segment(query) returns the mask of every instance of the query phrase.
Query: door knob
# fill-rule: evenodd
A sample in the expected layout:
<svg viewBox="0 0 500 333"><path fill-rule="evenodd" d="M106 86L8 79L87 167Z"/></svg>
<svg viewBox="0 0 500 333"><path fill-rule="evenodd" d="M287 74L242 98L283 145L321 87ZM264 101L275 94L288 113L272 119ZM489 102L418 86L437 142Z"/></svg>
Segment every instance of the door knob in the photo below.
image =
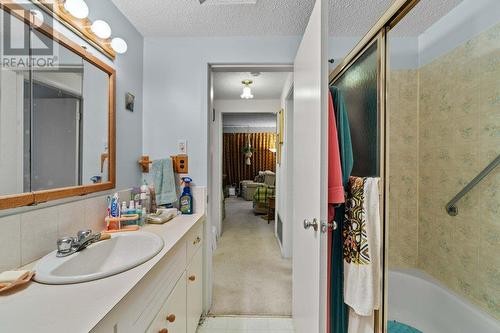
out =
<svg viewBox="0 0 500 333"><path fill-rule="evenodd" d="M336 230L338 226L338 225L334 220L332 223L328 223L324 222L321 223L321 231L324 233L326 233L330 227L332 230Z"/></svg>
<svg viewBox="0 0 500 333"><path fill-rule="evenodd" d="M164 328L160 330L159 329L159 333L168 333L168 329Z"/></svg>
<svg viewBox="0 0 500 333"><path fill-rule="evenodd" d="M190 275L188 279L191 281L195 281L196 278L195 275L191 275L191 277Z"/></svg>
<svg viewBox="0 0 500 333"><path fill-rule="evenodd" d="M304 229L306 229L306 230L312 227L315 230L313 231L317 231L318 229L318 222L316 218L314 218L312 222L306 219L304 221Z"/></svg>
<svg viewBox="0 0 500 333"><path fill-rule="evenodd" d="M167 321L171 322L170 323L174 322L176 318L175 314L171 314L166 317Z"/></svg>

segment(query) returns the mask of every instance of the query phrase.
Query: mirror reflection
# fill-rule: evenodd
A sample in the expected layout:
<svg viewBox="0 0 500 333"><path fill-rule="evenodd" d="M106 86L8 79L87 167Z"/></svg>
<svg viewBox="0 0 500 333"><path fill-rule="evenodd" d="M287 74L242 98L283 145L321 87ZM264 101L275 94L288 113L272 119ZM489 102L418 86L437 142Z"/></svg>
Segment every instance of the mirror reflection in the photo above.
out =
<svg viewBox="0 0 500 333"><path fill-rule="evenodd" d="M2 29L2 40L8 39L14 51L11 56L7 56L4 48L0 75L0 195L5 195L99 183L108 181L108 141L109 79L108 74L65 47L33 29L20 20L2 10L2 17L10 20L10 29ZM53 45L52 55L54 62L38 61L35 49L41 49L45 45Z"/></svg>

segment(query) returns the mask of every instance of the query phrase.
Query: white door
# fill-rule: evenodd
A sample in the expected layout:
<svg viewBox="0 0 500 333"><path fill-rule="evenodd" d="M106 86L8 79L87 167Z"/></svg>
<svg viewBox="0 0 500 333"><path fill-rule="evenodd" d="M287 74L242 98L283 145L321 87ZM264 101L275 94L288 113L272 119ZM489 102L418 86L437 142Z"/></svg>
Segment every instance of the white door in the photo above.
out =
<svg viewBox="0 0 500 333"><path fill-rule="evenodd" d="M294 155L293 159L294 177L293 205L294 209L293 246L293 315L296 331L300 333L326 332L326 302L327 290L326 271L327 255L326 248L327 234L321 232L320 220L326 220L327 157L327 113L328 75L326 50L327 46L327 13L328 0L317 0L299 48L294 64L294 126L293 131ZM304 226L304 220L317 222L317 228Z"/></svg>

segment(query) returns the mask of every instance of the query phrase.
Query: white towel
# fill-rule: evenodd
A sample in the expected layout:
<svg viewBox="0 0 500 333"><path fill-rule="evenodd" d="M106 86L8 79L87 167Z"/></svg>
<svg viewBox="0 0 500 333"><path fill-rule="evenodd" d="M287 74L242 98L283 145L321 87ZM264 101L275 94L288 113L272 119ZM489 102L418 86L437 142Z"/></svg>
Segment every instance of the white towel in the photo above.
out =
<svg viewBox="0 0 500 333"><path fill-rule="evenodd" d="M381 225L379 203L378 178L367 178L349 177L348 196L346 203L346 220L344 228L344 302L351 307L349 318L349 331L358 333L373 332L374 311L380 307L380 290L381 286L380 277L380 248L381 244L380 235Z"/></svg>
<svg viewBox="0 0 500 333"><path fill-rule="evenodd" d="M356 313L350 307L349 311L348 322L348 333L371 333L375 332L374 315L368 316L361 316Z"/></svg>

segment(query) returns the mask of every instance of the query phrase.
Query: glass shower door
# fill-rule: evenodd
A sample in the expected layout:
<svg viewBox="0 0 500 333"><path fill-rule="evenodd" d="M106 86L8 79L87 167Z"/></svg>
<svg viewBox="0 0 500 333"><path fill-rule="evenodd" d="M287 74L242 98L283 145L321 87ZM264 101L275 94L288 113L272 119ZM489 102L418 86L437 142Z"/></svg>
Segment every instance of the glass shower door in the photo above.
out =
<svg viewBox="0 0 500 333"><path fill-rule="evenodd" d="M458 215L449 214L446 208L448 202L500 155L500 16L491 14L500 12L500 4L496 1L460 1L438 6L436 1L422 0L387 34L388 54L387 88L389 192L388 291L388 307L389 331L406 325L423 332L500 332L500 208L500 168L492 167L482 181L473 187L456 203ZM429 17L424 13L434 13Z"/></svg>

